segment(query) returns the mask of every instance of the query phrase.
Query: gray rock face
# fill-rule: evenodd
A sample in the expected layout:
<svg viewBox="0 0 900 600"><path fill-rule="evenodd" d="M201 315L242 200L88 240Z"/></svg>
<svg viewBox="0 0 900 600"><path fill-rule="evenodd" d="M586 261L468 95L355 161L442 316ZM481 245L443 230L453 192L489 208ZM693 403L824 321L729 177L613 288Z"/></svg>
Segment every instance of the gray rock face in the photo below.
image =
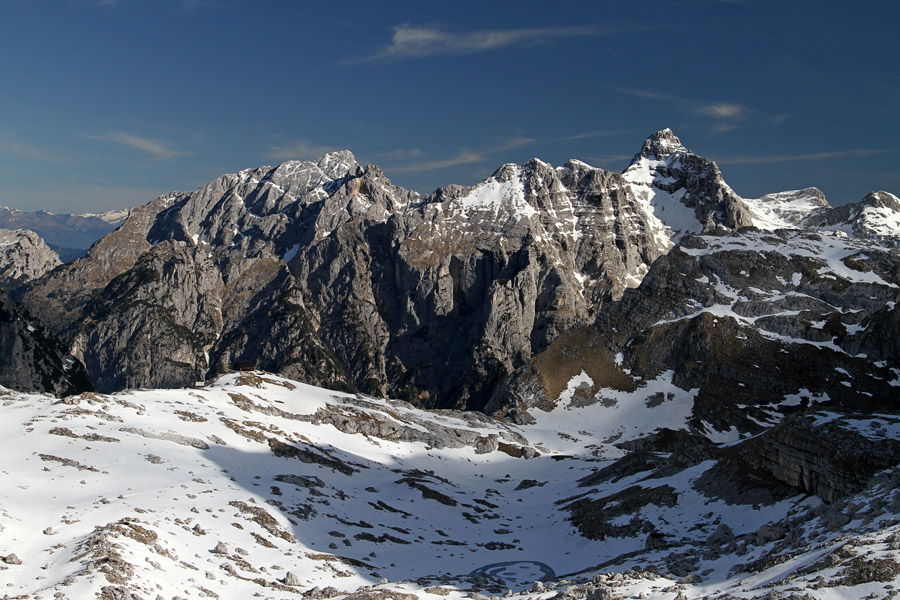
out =
<svg viewBox="0 0 900 600"><path fill-rule="evenodd" d="M590 345L590 376L631 390L641 386L635 376L654 378L688 355L701 367L675 370L678 385L700 387L699 403L710 401L734 377L771 400L799 390L749 371L748 352L767 356L783 337L789 354L798 359L836 343L840 366L868 350L887 360L898 353L897 344L863 323L866 318L896 328L894 312L884 308L893 291L895 256L857 251L826 231L817 241L807 228L790 233L746 232L735 238L723 236L765 218L782 225L796 203L785 194L745 202L727 186L714 162L689 152L669 129L651 135L624 174L610 173L573 160L558 169L535 159L523 165L507 164L475 187L447 186L426 197L394 186L376 166L361 167L349 151L328 154L316 162L293 162L226 175L193 192L167 195L134 210L120 228L94 245L88 255L31 284L22 299L84 360L99 390L186 385L244 363L327 387L401 398L425 407L482 409L508 374L523 366L563 333ZM530 397L523 407L553 403L572 377L576 360L548 375L555 383L516 374L507 385L508 398ZM827 206L820 194L805 189L797 227ZM892 209L891 198L877 196L859 214ZM728 306L730 320L717 321L709 306ZM497 399L491 410L513 409L520 400ZM545 372L552 361L531 363L525 370ZM860 280L845 277L847 269L871 273ZM727 361L703 343L726 349ZM778 366L786 382L795 375Z"/></svg>
<svg viewBox="0 0 900 600"><path fill-rule="evenodd" d="M653 215L649 220L655 230L654 221L662 223L669 235L674 235L676 241L688 233L721 229L733 230L753 224L751 211L741 198L725 183L717 166L709 159L698 156L686 149L670 129L663 129L649 137L623 174L639 201L653 209L647 211Z"/></svg>
<svg viewBox="0 0 900 600"><path fill-rule="evenodd" d="M66 356L66 347L50 333L44 325L32 317L19 305L0 293L0 370L0 386L20 391L49 393L58 397L92 390L91 382L82 364L73 358Z"/></svg>
<svg viewBox="0 0 900 600"><path fill-rule="evenodd" d="M349 152L337 152L312 163L293 162L224 176L192 193L167 195L134 210L119 230L105 237L83 258L31 286L23 300L57 330L84 361L101 391L130 387L185 385L241 362L325 386L400 397L430 407L482 408L498 383L567 328L592 321L598 308L639 283L651 263L669 248L674 233L653 216L655 208L626 177L574 161L556 169L536 159L524 165L506 165L476 187L448 186L427 197L395 187L377 167L360 167ZM718 227L728 227L732 199L715 166L680 148L665 174L688 189L686 212ZM646 152L664 152L659 139ZM705 170L719 179L704 184Z"/></svg>
<svg viewBox="0 0 900 600"><path fill-rule="evenodd" d="M897 320L895 305L900 287L900 258L896 253L838 235L782 230L770 233L748 228L738 234L691 236L653 265L639 288L628 291L620 302L606 305L597 317L596 326L567 332L513 376L488 406L490 412L555 406L571 380L584 370L593 383L582 394L588 402L601 402L605 389L628 392L643 390L647 382L665 377L672 392L693 390L693 425L700 431L726 431L733 426L748 433L759 433L773 405L783 412L801 405L829 401L832 405L858 408L879 406L892 410L895 396Z"/></svg>
<svg viewBox="0 0 900 600"><path fill-rule="evenodd" d="M45 244L43 240L34 232L21 229L16 230L0 229L0 290L11 290L24 283L40 277L61 263L59 256Z"/></svg>
<svg viewBox="0 0 900 600"><path fill-rule="evenodd" d="M756 438L744 443L734 451L736 462L748 472L760 472L809 494L817 495L828 503L862 489L877 472L900 463L900 442L891 438L875 439L861 435L853 426L854 415L822 415L794 416Z"/></svg>

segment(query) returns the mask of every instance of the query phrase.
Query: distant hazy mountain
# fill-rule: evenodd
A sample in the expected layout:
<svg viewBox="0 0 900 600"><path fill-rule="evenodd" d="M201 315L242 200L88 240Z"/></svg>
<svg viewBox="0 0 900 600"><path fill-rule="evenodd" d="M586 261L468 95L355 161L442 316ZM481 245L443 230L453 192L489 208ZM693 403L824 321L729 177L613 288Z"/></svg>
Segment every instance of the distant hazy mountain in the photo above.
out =
<svg viewBox="0 0 900 600"><path fill-rule="evenodd" d="M85 250L101 237L112 231L122 223L130 211L125 210L111 211L105 213L80 215L64 214L55 214L45 211L25 212L0 206L0 228L9 229L25 229L33 231L42 237L49 246L59 249L61 256L69 257L73 251Z"/></svg>

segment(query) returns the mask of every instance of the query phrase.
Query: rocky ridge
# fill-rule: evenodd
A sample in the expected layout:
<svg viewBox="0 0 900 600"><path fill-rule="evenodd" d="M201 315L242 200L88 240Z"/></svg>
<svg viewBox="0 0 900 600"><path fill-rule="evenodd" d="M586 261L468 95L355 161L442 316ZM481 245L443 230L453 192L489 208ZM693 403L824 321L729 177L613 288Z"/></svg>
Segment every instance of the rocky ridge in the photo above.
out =
<svg viewBox="0 0 900 600"><path fill-rule="evenodd" d="M23 298L83 359L99 389L186 384L225 370L237 360L330 387L403 397L423 406L482 408L504 376L521 365L563 331L593 321L599 308L639 284L650 265L687 231L731 230L747 223L747 209L724 182L715 164L686 150L669 129L652 135L623 176L573 161L557 169L536 159L522 165L505 165L477 187L448 186L427 197L393 186L377 167L360 167L349 152L330 153L315 163L294 162L224 176L194 192L165 196L134 210L122 226L96 244L84 258L33 284Z"/></svg>
<svg viewBox="0 0 900 600"><path fill-rule="evenodd" d="M490 409L498 410L501 403L528 407L553 405L569 380L584 369L593 382L591 396L604 387L633 391L671 371L672 385L682 390L698 389L698 401L721 407L724 397L735 403L763 406L783 401L787 394L864 406L890 401L898 384L896 301L900 292L900 257L894 252L836 233L790 230L764 231L747 228L732 235L692 235L655 263L639 288L628 291L619 303L608 305L598 316L596 326L566 333L507 382L507 396L498 395ZM741 420L752 430L749 419L736 413L721 416L725 429Z"/></svg>

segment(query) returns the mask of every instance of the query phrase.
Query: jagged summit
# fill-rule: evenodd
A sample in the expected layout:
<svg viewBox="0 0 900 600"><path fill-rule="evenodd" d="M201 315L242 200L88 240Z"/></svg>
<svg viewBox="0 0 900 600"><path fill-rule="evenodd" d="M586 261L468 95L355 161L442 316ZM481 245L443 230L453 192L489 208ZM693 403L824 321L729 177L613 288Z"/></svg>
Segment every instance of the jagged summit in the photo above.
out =
<svg viewBox="0 0 900 600"><path fill-rule="evenodd" d="M644 143L639 154L633 159L632 163L637 162L641 157L662 160L675 153L688 151L671 129L665 128L654 133L647 138Z"/></svg>
<svg viewBox="0 0 900 600"><path fill-rule="evenodd" d="M769 230L806 227L805 216L825 202L817 190L750 202L731 191L714 162L687 150L669 128L650 135L634 163L621 175L572 160L556 168L538 159L504 165L476 186L447 185L426 196L393 185L377 166L360 167L350 150L329 153L314 161L291 161L225 175L194 191L167 196L135 209L121 228L97 243L86 258L28 285L21 297L86 363L99 390L182 385L225 371L235 360L317 384L405 398L424 406L482 408L503 376L522 365L566 329L593 321L604 303L619 300L628 288L638 287L652 264L690 234L735 232L751 224ZM891 241L892 210L867 208L822 216L822 225L857 236ZM167 355L168 361L147 360L150 355Z"/></svg>

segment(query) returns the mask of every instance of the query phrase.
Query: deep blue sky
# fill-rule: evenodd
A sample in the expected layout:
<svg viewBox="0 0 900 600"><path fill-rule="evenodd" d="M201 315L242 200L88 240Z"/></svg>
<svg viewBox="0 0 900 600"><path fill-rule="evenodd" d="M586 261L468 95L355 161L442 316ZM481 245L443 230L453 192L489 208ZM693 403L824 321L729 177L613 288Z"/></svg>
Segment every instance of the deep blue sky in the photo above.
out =
<svg viewBox="0 0 900 600"><path fill-rule="evenodd" d="M900 140L900 2L649 0L619 1L498 1L322 2L259 0L0 0L0 204L22 209L77 213L134 206L171 190L192 190L221 174L291 159L312 159L331 149L350 148L361 164L377 163L395 183L427 194L442 184L475 184L506 162L523 162L535 156L558 166L573 157L612 170L622 170L650 132L670 126L693 151L717 161L734 190L745 197L815 185L835 204L856 200L875 188L900 193L897 153Z"/></svg>

